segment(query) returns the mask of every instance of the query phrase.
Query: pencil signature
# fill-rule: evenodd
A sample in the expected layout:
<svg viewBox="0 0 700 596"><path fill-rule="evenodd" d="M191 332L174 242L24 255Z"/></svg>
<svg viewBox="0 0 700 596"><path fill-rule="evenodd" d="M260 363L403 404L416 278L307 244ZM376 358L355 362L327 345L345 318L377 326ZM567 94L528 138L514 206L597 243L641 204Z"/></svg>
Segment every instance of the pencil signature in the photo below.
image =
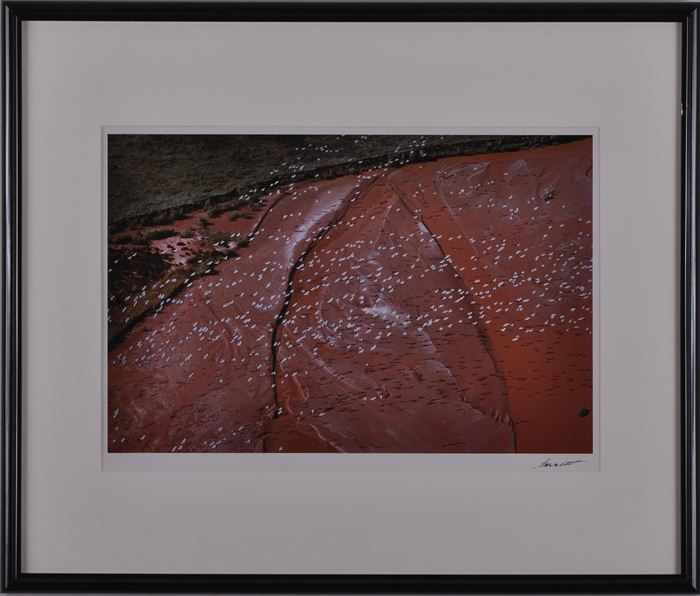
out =
<svg viewBox="0 0 700 596"><path fill-rule="evenodd" d="M580 459L570 460L554 461L550 458L547 458L537 466L534 468L556 468L569 466L585 462L585 460Z"/></svg>

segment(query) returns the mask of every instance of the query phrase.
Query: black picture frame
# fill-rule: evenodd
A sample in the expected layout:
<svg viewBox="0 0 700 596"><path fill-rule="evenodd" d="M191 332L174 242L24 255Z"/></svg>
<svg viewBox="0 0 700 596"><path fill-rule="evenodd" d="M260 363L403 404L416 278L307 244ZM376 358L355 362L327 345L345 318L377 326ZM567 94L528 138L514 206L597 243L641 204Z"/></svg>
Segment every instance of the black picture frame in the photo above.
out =
<svg viewBox="0 0 700 596"><path fill-rule="evenodd" d="M135 2L54 2L10 1L3 4L3 188L2 221L3 247L2 274L2 587L4 591L125 592L255 592L548 593L685 593L698 591L698 449L697 366L698 180L698 95L700 91L698 65L698 34L700 3L342 3ZM169 21L430 22L450 21L575 22L676 22L682 26L681 129L680 264L680 402L680 540L681 568L679 574L599 575L297 575L25 573L22 569L22 406L21 402L22 338L21 269L22 191L21 153L22 149L22 23L34 20L81 21Z"/></svg>

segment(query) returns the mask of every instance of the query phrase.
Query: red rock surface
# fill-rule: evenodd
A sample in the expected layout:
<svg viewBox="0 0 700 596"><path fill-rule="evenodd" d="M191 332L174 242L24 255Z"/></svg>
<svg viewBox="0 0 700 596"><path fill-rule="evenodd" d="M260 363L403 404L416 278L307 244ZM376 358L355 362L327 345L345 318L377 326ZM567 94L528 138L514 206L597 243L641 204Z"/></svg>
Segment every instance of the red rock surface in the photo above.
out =
<svg viewBox="0 0 700 596"><path fill-rule="evenodd" d="M109 353L109 450L114 451L334 451L361 452L493 452L584 453L592 450L592 145L589 140L527 151L444 159L319 182L301 182L271 194L253 218L231 222L224 216L212 220L215 231L251 235L250 243L205 276L196 278L133 328ZM183 261L179 236L155 242L156 249L170 252L175 265ZM194 251L201 249L197 236L183 245ZM183 232L200 214L194 214L176 229Z"/></svg>

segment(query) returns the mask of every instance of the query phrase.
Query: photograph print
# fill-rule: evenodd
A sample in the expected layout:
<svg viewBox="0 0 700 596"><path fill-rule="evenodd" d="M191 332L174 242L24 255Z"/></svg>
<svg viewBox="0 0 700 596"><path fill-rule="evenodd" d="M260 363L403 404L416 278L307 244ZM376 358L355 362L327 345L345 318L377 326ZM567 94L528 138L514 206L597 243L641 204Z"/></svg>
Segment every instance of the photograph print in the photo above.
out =
<svg viewBox="0 0 700 596"><path fill-rule="evenodd" d="M109 453L206 453L213 452L330 453L592 454L594 433L593 328L593 137L584 135L124 134L107 134L107 377L106 440Z"/></svg>

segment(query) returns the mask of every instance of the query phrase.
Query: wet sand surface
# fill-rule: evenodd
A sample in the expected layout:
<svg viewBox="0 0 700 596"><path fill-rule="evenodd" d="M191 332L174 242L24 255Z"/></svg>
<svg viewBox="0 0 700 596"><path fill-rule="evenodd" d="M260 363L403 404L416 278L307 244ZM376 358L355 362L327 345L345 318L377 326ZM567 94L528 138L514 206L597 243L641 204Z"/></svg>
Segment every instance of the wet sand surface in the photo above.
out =
<svg viewBox="0 0 700 596"><path fill-rule="evenodd" d="M292 184L269 194L256 209L243 210L237 219L222 213L201 225L207 213L194 213L168 227L173 236L150 241L148 250L167 259L169 280L179 276L179 291L169 294L162 277L117 302L130 308L110 308L110 318L140 316L109 353L108 442L110 451L137 452L206 451L489 452L586 453L592 450L592 145L589 140L517 152L441 159L323 181ZM141 249L126 244L114 261L122 263ZM144 316L138 309L154 297L160 302Z"/></svg>

